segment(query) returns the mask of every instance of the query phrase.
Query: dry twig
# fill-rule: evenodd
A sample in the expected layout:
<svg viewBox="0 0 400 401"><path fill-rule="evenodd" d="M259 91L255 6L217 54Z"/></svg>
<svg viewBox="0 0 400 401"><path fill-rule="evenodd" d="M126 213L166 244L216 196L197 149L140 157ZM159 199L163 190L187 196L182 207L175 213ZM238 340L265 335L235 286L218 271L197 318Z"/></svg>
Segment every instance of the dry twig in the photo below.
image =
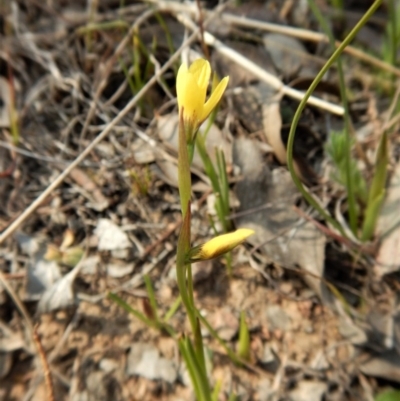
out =
<svg viewBox="0 0 400 401"><path fill-rule="evenodd" d="M33 338L36 344L39 354L43 368L44 374L45 383L47 391L48 397L47 396L47 401L55 401L54 390L54 388L48 362L47 359L46 354L41 343L39 335L37 331L38 326L36 324L33 331Z"/></svg>

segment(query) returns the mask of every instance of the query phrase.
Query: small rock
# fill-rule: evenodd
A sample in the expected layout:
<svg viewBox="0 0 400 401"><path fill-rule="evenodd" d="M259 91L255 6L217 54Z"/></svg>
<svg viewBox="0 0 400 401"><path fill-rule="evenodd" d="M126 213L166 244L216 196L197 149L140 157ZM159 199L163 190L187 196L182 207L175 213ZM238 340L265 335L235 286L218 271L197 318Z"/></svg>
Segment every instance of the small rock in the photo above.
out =
<svg viewBox="0 0 400 401"><path fill-rule="evenodd" d="M109 373L113 371L118 369L120 365L116 360L107 358L105 358L100 361L99 366L101 370L107 373Z"/></svg>
<svg viewBox="0 0 400 401"><path fill-rule="evenodd" d="M177 369L174 362L160 356L159 352L156 347L146 343L137 343L131 346L127 361L127 375L137 375L152 380L161 379L171 384L176 381L178 374Z"/></svg>
<svg viewBox="0 0 400 401"><path fill-rule="evenodd" d="M99 237L98 250L103 251L110 251L118 249L125 249L131 247L131 244L126 233L119 227L109 219L100 219L95 230L95 234Z"/></svg>
<svg viewBox="0 0 400 401"><path fill-rule="evenodd" d="M298 39L277 33L271 33L264 35L264 44L277 70L281 72L284 76L289 78L300 73L301 70L305 69L308 53L305 47Z"/></svg>
<svg viewBox="0 0 400 401"><path fill-rule="evenodd" d="M291 319L286 313L283 308L278 305L272 305L266 308L266 314L268 321L269 325L269 329L276 330L286 331L290 330L291 326Z"/></svg>
<svg viewBox="0 0 400 401"><path fill-rule="evenodd" d="M267 344L265 344L263 348L263 351L260 360L261 363L265 364L269 364L275 361L276 359L274 354L272 351L271 347Z"/></svg>
<svg viewBox="0 0 400 401"><path fill-rule="evenodd" d="M100 258L99 255L92 255L82 260L81 265L81 272L82 274L93 275L97 273L97 270L100 262Z"/></svg>
<svg viewBox="0 0 400 401"><path fill-rule="evenodd" d="M314 381L300 381L294 390L290 392L290 399L293 401L321 401L322 397L327 389L327 384L322 382Z"/></svg>
<svg viewBox="0 0 400 401"><path fill-rule="evenodd" d="M112 264L107 265L107 275L114 278L121 278L133 272L134 268L134 264L125 264L127 265L114 264L110 263Z"/></svg>

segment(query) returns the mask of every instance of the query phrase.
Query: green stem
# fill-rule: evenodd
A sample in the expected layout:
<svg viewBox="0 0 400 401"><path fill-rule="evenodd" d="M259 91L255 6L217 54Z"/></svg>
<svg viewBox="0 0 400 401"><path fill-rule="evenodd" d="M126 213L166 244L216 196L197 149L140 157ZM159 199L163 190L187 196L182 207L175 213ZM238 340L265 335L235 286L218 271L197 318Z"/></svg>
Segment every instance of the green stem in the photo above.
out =
<svg viewBox="0 0 400 401"><path fill-rule="evenodd" d="M185 126L182 115L181 116L179 127L178 170L178 177L179 191L182 211L183 221L178 241L176 266L177 270L177 279L180 295L189 320L194 338L194 347L193 351L196 356L194 360L196 368L194 369L200 377L194 376L193 379L197 380L201 377L200 383L202 388L201 392L205 398L203 400L208 400L211 394L208 383L204 352L203 337L202 339L200 323L197 317L197 310L194 301L193 279L192 276L191 264L186 262L186 258L190 249L191 241L191 212L190 207L191 187L190 166L193 158L196 138L193 127ZM191 344L189 340L187 344L190 349Z"/></svg>
<svg viewBox="0 0 400 401"><path fill-rule="evenodd" d="M289 135L287 146L287 164L293 181L300 192L310 205L315 209L334 227L344 236L347 237L345 232L341 225L327 213L309 193L304 187L301 181L296 174L293 161L293 147L296 129L302 112L306 105L308 100L328 70L354 38L359 31L378 8L381 4L383 0L376 0L336 50L321 69L308 89L298 107L294 116Z"/></svg>
<svg viewBox="0 0 400 401"><path fill-rule="evenodd" d="M182 115L180 116L179 131L178 158L178 179L179 193L181 204L182 215L184 219L187 211L190 206L191 190L190 158L189 157L187 142L187 133L186 133ZM190 237L189 240L190 243Z"/></svg>

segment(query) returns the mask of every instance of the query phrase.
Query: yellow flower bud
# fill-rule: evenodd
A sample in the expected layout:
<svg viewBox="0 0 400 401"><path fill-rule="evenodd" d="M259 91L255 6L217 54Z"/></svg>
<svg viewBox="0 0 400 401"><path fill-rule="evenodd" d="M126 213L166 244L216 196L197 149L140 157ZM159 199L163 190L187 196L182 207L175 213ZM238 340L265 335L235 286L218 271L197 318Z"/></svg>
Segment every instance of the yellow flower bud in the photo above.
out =
<svg viewBox="0 0 400 401"><path fill-rule="evenodd" d="M209 62L203 59L198 59L191 64L189 69L185 63L180 66L177 76L176 84L179 113L183 113L183 119L185 123L189 123L196 131L219 102L228 84L229 77L223 78L212 93L206 102L207 87L209 83L211 72L211 68Z"/></svg>
<svg viewBox="0 0 400 401"><path fill-rule="evenodd" d="M241 228L231 233L221 235L214 238L199 246L192 248L189 252L189 256L188 258L190 262L195 262L195 261L212 259L217 257L231 250L240 244L245 240L251 235L255 233L252 229Z"/></svg>

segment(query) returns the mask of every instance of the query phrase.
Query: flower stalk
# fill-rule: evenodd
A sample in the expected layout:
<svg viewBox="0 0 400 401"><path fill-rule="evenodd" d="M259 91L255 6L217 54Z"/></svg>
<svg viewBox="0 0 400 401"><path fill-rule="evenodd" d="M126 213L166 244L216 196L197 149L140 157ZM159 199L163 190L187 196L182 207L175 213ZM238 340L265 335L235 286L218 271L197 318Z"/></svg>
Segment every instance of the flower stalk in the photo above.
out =
<svg viewBox="0 0 400 401"><path fill-rule="evenodd" d="M178 177L179 192L183 221L178 241L176 263L177 281L180 295L190 323L193 336L193 342L187 337L179 342L182 355L188 368L198 400L211 401L212 395L208 379L204 349L200 323L201 317L194 303L191 263L200 260L213 258L229 251L242 242L253 233L252 230L240 229L235 232L216 237L199 247L191 248L191 212L190 208L191 188L191 180L190 165L193 158L197 133L200 127L220 101L230 78L225 77L217 84L207 100L207 91L211 74L210 64L205 59L198 59L189 66L182 64L178 71L176 84L179 113Z"/></svg>

